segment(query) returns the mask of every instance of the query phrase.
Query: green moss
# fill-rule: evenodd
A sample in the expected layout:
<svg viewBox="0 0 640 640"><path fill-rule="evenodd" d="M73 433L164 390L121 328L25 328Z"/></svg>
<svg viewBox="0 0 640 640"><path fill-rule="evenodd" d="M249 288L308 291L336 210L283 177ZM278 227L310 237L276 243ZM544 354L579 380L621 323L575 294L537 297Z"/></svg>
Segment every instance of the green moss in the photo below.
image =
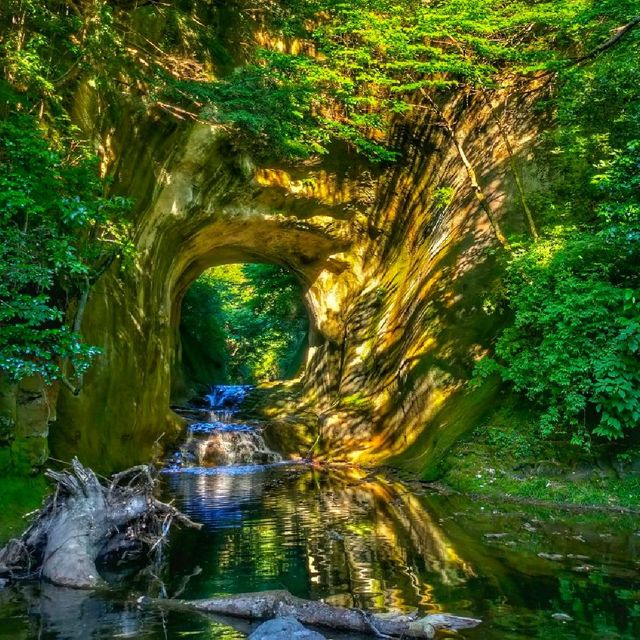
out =
<svg viewBox="0 0 640 640"><path fill-rule="evenodd" d="M0 512L2 516L0 520L0 546L4 544L7 540L20 534L26 527L24 516L40 506L48 490L47 484L43 476L37 476L32 478L20 477L0 477Z"/></svg>
<svg viewBox="0 0 640 640"><path fill-rule="evenodd" d="M540 501L590 506L607 506L637 509L640 502L640 477L628 477L620 479L591 479L577 482L558 480L551 481L542 477L527 477L523 478L509 477L503 470L488 466L486 457L476 456L463 467L455 467L445 476L445 483L462 492L490 498L512 497ZM489 469L494 469L497 474L491 474Z"/></svg>
<svg viewBox="0 0 640 640"><path fill-rule="evenodd" d="M450 397L432 420L430 426L422 430L421 434L413 444L400 454L389 460L387 464L418 473L424 480L432 481L441 477L443 473L442 465L449 451L458 440L475 428L495 400L498 386L496 380L489 380L479 388L466 390Z"/></svg>
<svg viewBox="0 0 640 640"><path fill-rule="evenodd" d="M10 473L12 465L11 450L8 446L0 447L0 476Z"/></svg>
<svg viewBox="0 0 640 640"><path fill-rule="evenodd" d="M13 442L11 447L12 471L18 475L30 475L36 469L40 468L45 462L48 456L48 452L46 439L42 437L17 437Z"/></svg>
<svg viewBox="0 0 640 640"><path fill-rule="evenodd" d="M601 459L585 456L565 443L541 440L537 434L535 418L526 410L507 401L494 411L485 422L452 448L442 466L444 473L442 480L453 489L464 493L499 499L510 498L566 504L637 508L640 503L640 476L630 474L619 476L610 464Z"/></svg>
<svg viewBox="0 0 640 640"><path fill-rule="evenodd" d="M346 408L357 409L366 409L370 410L371 406L371 398L367 397L360 392L355 393L347 396L342 397L340 400L340 405Z"/></svg>

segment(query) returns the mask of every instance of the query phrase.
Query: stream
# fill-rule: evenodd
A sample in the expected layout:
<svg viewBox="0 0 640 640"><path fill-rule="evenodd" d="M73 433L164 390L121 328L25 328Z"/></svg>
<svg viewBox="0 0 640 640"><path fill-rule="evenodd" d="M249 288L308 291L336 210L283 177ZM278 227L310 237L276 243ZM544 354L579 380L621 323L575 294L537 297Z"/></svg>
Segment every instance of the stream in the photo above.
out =
<svg viewBox="0 0 640 640"><path fill-rule="evenodd" d="M488 504L462 496L438 495L415 481L407 485L382 472L373 474L353 468L322 469L308 464L285 462L264 444L259 428L234 422L236 401L219 389L212 393L210 421L193 424L183 448L172 456L162 476L162 493L192 518L205 524L202 530L174 531L162 576L107 576L115 587L110 593L86 592L36 584L0 589L0 639L177 638L211 638L230 640L245 638L252 624L180 612L140 609L135 602L139 594L163 592L189 599L285 587L297 596L378 611L418 609L426 613L441 611L482 618L483 624L463 637L476 640L569 639L640 639L640 524L637 517L611 513L581 513L511 504ZM324 632L328 638L360 640L362 636Z"/></svg>

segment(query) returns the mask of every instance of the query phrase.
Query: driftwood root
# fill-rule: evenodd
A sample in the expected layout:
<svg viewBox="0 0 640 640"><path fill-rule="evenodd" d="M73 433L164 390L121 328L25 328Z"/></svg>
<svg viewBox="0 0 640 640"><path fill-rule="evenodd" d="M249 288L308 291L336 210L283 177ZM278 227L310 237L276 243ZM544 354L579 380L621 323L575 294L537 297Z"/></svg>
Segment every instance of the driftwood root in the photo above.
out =
<svg viewBox="0 0 640 640"><path fill-rule="evenodd" d="M45 475L55 482L55 490L42 507L31 525L20 538L12 540L0 551L0 578L17 579L41 577L61 586L80 588L93 588L103 584L96 563L100 562L119 563L141 558L153 551L160 552L173 522L188 526L199 527L174 507L155 498L153 494L156 482L151 466L142 465L114 475L110 481L101 481L93 471L74 459L69 470L61 471L48 470Z"/></svg>

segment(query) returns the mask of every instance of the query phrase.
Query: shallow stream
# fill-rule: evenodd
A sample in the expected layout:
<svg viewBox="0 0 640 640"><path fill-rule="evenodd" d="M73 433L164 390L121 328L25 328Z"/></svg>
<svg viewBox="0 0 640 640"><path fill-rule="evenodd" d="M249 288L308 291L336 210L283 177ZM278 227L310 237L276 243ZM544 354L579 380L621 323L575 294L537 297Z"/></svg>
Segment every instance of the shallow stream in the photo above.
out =
<svg viewBox="0 0 640 640"><path fill-rule="evenodd" d="M169 596L182 589L182 597L192 598L285 587L296 595L377 610L418 608L426 612L441 610L480 617L485 623L468 638L498 639L553 638L640 638L640 522L627 516L578 514L508 505L498 507L463 498L433 495L388 479L368 477L353 470L325 471L304 465L277 465L268 467L229 467L197 469L166 474L164 489L188 514L206 524L202 531L181 531L172 538L165 587ZM0 638L245 638L244 633L228 625L189 614L139 610L134 601L147 585L133 580L109 596L43 586L0 590ZM572 622L557 621L552 614L570 615Z"/></svg>
<svg viewBox="0 0 640 640"><path fill-rule="evenodd" d="M107 594L68 590L44 584L0 589L0 639L179 638L241 639L252 629L248 623L137 607L136 598L143 593L196 598L261 590L285 588L302 597L378 611L418 609L424 613L442 611L482 618L483 625L463 637L480 640L568 639L640 639L640 522L636 517L606 513L579 513L509 504L490 504L459 496L438 495L416 482L407 485L383 473L374 476L357 469L322 469L306 464L277 463L265 465L195 466L172 464L163 475L162 492L194 519L204 523L203 530L174 531L162 575L115 578L119 586ZM327 637L359 639L357 635L326 633ZM233 428L231 437L243 432Z"/></svg>

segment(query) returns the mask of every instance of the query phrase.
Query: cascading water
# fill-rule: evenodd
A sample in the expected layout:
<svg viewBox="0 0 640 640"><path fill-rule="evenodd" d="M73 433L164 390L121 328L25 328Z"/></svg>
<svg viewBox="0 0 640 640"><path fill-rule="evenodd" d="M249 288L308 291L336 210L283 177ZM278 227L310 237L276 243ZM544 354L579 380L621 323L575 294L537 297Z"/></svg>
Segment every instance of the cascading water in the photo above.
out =
<svg viewBox="0 0 640 640"><path fill-rule="evenodd" d="M260 465L271 464L282 461L280 454L270 450L265 441L260 427L232 421L241 404L252 387L245 385L220 385L212 388L211 392L207 397L210 407L210 421L191 424L188 429L188 438L179 451L174 454L170 461L170 469L231 466L240 465Z"/></svg>
<svg viewBox="0 0 640 640"><path fill-rule="evenodd" d="M218 385L211 388L211 393L205 396L209 403L210 415L211 422L232 423L234 417L249 391L253 388L251 385Z"/></svg>
<svg viewBox="0 0 640 640"><path fill-rule="evenodd" d="M210 393L206 397L209 402L210 408L212 412L226 412L232 415L237 411L249 392L253 387L250 385L217 385L212 388Z"/></svg>
<svg viewBox="0 0 640 640"><path fill-rule="evenodd" d="M220 422L213 423L201 423L190 425L190 435L182 450L183 460L193 463L197 466L219 466L234 465L267 464L281 461L281 456L268 448L259 428L244 424L227 424Z"/></svg>

